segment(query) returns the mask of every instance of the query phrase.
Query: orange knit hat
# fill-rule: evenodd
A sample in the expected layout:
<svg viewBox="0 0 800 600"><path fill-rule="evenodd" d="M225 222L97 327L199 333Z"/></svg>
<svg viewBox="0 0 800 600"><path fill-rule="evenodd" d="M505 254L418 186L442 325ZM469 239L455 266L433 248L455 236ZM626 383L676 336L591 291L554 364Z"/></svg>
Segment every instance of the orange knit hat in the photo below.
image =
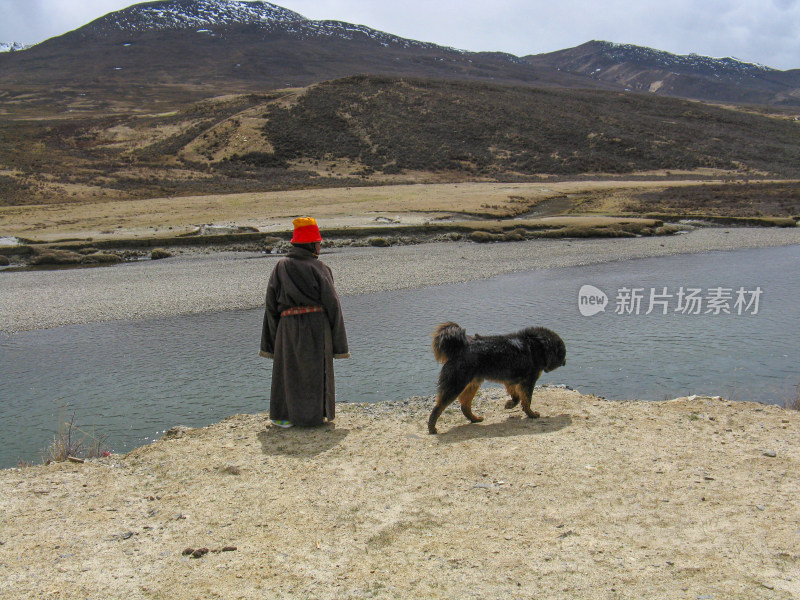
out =
<svg viewBox="0 0 800 600"><path fill-rule="evenodd" d="M293 222L294 230L293 237L291 240L292 243L302 243L300 244L321 242L322 238L315 219L310 217L302 217L294 220Z"/></svg>

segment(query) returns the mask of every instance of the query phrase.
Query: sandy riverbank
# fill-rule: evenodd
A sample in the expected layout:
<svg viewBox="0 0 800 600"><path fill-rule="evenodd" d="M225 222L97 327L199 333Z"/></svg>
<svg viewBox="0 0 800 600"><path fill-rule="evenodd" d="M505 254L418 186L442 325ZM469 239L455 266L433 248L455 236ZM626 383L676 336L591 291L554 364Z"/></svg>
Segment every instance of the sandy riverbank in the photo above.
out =
<svg viewBox="0 0 800 600"><path fill-rule="evenodd" d="M610 402L562 389L537 389L534 401L543 418L527 420L519 410L504 411L498 387L479 394L475 408L487 416L485 423L469 425L453 407L442 416L439 436L429 436L424 429L431 398L372 405L342 405L335 424L314 430L270 428L266 415L237 415L203 429L183 430L125 456L0 471L0 597L9 598L193 599L198 598L318 598L667 599L785 600L800 597L800 413L771 406L709 398L687 398L663 402ZM187 549L209 551L196 559L184 553Z"/></svg>
<svg viewBox="0 0 800 600"><path fill-rule="evenodd" d="M86 322L151 317L256 307L261 305L267 280L277 256L252 253L193 253L159 261L145 261L98 268L45 271L0 272L0 332L13 332ZM609 239L569 239L483 244L464 242L433 243L385 248L344 248L324 253L322 259L332 267L340 295L419 287L484 278L515 271L580 265L665 255L793 244L800 244L800 228L708 228L673 236Z"/></svg>

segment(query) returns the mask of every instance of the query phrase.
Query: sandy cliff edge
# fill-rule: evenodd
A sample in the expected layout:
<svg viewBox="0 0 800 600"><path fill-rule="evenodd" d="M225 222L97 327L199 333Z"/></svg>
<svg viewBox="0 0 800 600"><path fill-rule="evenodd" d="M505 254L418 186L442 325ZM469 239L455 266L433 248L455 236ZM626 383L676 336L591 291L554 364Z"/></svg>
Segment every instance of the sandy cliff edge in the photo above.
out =
<svg viewBox="0 0 800 600"><path fill-rule="evenodd" d="M428 436L425 426L431 397L372 405L341 405L336 424L313 430L273 430L265 414L233 416L200 430L176 428L161 440L123 456L0 471L0 595L4 598L599 598L667 598L786 599L800 597L800 413L762 404L696 396L661 402L610 402L564 389L538 388L533 401L543 418L534 421L502 408L503 390L489 387L476 398L476 410L487 415L485 423L469 425L455 406L440 418L440 435ZM186 550L208 549L200 558L183 554Z"/></svg>

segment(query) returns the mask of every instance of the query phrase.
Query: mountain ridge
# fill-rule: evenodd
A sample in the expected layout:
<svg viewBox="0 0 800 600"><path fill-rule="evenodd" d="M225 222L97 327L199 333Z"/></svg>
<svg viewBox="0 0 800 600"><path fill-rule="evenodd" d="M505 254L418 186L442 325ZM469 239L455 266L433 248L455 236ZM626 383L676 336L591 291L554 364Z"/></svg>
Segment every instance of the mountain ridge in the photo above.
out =
<svg viewBox="0 0 800 600"><path fill-rule="evenodd" d="M279 31L301 37L319 36L353 40L360 36L365 36L383 44L390 43L406 47L439 48L460 52L455 49L402 37L368 27L337 20L311 20L296 12L262 0L161 0L137 4L105 15L76 30L84 37L110 35L111 31L133 33L160 31L189 31L213 35L225 32L227 28L254 27L272 33Z"/></svg>
<svg viewBox="0 0 800 600"><path fill-rule="evenodd" d="M669 68L673 67L698 69L714 65L744 72L768 72L777 71L777 69L756 63L747 62L734 57L714 57L692 53L685 55L675 54L649 47L632 44L611 42L603 40L591 40L591 41L571 49L560 50L555 53L541 54L532 56L545 56L582 48L588 47L616 62L623 62L633 55L639 54L641 63L658 63L663 68Z"/></svg>
<svg viewBox="0 0 800 600"><path fill-rule="evenodd" d="M250 2L243 0L166 0L136 4L121 10L109 13L89 23L87 27L96 30L103 30L110 26L126 31L139 31L143 29L185 29L206 25L251 24L271 22L309 21L298 13L270 3L256 0Z"/></svg>
<svg viewBox="0 0 800 600"><path fill-rule="evenodd" d="M549 67L584 76L594 80L618 84L627 90L714 101L733 101L772 104L795 104L800 102L800 70L782 71L760 64L746 62L732 57L716 58L696 54L678 55L647 47L594 40L575 47L545 54L525 56L530 64L540 67Z"/></svg>
<svg viewBox="0 0 800 600"><path fill-rule="evenodd" d="M289 87L302 87L327 80L362 74L468 80L517 85L615 90L720 102L800 106L800 70L782 71L728 57L720 59L693 54L682 56L647 47L594 40L573 48L521 57L501 52L473 52L405 38L362 25L333 20L311 20L296 12L262 0L164 0L137 4L102 16L81 27L21 51L0 53L0 82L7 90L27 93L33 88L44 93L55 88L79 94L92 90L97 97L127 98L130 106L149 96L156 101L186 94L188 102L207 97L220 88L242 93Z"/></svg>

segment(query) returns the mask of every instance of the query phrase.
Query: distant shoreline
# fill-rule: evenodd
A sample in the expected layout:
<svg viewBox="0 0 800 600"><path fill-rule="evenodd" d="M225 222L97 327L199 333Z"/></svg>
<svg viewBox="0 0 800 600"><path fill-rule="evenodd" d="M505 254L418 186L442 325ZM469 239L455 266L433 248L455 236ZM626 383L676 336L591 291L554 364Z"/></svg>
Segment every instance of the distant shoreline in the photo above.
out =
<svg viewBox="0 0 800 600"><path fill-rule="evenodd" d="M213 311L254 308L262 305L266 282L277 256L254 252L192 252L164 260L126 263L103 268L44 271L0 272L0 332L9 333L83 323L202 313ZM369 247L335 249L320 256L333 270L338 291L342 295L424 287L492 277L504 273L592 264L668 255L800 244L800 228L708 228L672 236L600 239L543 239L503 243L439 242L383 248Z"/></svg>

